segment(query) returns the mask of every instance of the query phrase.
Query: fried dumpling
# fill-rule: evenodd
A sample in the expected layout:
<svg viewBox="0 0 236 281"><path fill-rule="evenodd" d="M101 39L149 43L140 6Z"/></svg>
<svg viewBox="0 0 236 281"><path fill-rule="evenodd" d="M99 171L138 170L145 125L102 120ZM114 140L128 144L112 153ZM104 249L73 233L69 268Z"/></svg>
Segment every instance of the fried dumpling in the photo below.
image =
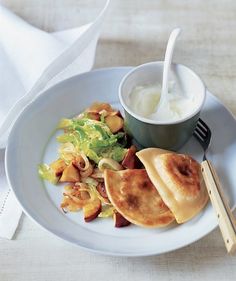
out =
<svg viewBox="0 0 236 281"><path fill-rule="evenodd" d="M146 227L163 227L174 221L174 216L161 198L157 190L149 179L145 169L130 169L118 171L115 171L107 169L104 173L105 184L107 193L110 200L113 205L121 215L134 224Z"/></svg>
<svg viewBox="0 0 236 281"><path fill-rule="evenodd" d="M168 206L174 215L177 222L180 223L186 222L200 212L206 204L208 200L208 194L201 172L200 164L188 155L179 154L154 148L148 148L140 151L136 154L143 164L152 182L157 189L166 205Z"/></svg>

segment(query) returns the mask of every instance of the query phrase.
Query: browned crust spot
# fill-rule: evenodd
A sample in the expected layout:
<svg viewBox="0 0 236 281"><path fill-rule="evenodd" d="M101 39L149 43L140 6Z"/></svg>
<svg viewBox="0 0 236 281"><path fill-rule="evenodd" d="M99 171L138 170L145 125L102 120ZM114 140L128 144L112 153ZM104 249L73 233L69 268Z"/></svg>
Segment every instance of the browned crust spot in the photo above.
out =
<svg viewBox="0 0 236 281"><path fill-rule="evenodd" d="M185 155L175 154L168 154L166 165L167 170L173 179L179 187L180 188L184 189L188 194L195 195L200 191L200 179L199 177L200 167L199 163L189 156Z"/></svg>

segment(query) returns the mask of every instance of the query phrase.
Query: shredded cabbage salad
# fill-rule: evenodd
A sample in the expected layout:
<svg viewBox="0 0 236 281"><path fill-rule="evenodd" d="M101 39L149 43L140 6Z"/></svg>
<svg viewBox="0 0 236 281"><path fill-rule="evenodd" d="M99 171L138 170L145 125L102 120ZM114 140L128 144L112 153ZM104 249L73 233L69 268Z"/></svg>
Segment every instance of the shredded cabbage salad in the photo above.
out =
<svg viewBox="0 0 236 281"><path fill-rule="evenodd" d="M60 144L58 152L58 159L49 164L40 164L38 167L38 172L41 178L55 185L61 183L67 183L63 190L61 207L64 212L74 212L83 209L85 222L91 221L97 217L105 218L113 216L117 227L129 225L127 220L124 224L125 219L120 223L115 220L118 213L112 205L107 195L103 175L104 169L108 169L119 170L127 168L133 168L134 159L136 150L134 146L130 147L127 133L124 128L124 120L119 112L106 103L96 103L77 116L70 119L62 119L57 126L57 130L62 130L62 134L57 137L57 140Z"/></svg>

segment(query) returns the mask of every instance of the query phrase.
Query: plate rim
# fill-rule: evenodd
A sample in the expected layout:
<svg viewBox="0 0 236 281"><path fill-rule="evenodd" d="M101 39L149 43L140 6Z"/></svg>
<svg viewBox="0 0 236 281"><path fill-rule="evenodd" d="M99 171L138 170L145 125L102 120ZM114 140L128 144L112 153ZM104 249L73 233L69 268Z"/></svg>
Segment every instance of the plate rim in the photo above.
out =
<svg viewBox="0 0 236 281"><path fill-rule="evenodd" d="M101 254L111 256L116 256L139 257L152 256L164 254L173 251L186 247L196 242L210 233L218 226L217 223L213 226L206 232L196 238L192 239L191 241L186 244L180 244L170 249L165 250L160 253L154 252L156 251L150 252L151 251L146 252L138 253L133 252L121 253L105 251L87 247L79 244L75 241L71 241L64 237L59 233L58 233L43 223L38 221L22 204L19 199L14 189L8 172L9 158L10 143L8 140L5 155L5 168L7 180L11 188L11 190L14 194L18 202L23 210L28 216L32 220L39 226L58 238L71 244L75 245L84 250L98 254ZM35 102L35 100L42 99L48 92L64 83L77 78L89 75L91 73L106 72L122 70L127 70L134 68L131 66L120 66L116 67L109 67L96 69L80 74L78 74L60 81L57 83L46 89L25 107L21 112L14 123L10 132L9 137L10 141L14 132L15 128L20 121L22 116L31 106L31 104ZM236 123L236 118L231 111L231 110L226 107L223 102L222 102L208 90L206 90L207 94L212 98L218 103L226 109ZM233 209L235 208L236 202L233 207Z"/></svg>

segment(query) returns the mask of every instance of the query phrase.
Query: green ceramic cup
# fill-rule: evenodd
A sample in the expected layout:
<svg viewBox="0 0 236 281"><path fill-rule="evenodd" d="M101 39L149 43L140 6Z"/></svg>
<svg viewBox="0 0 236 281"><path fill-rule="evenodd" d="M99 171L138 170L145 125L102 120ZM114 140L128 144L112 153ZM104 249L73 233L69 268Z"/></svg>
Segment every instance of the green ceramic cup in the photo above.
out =
<svg viewBox="0 0 236 281"><path fill-rule="evenodd" d="M178 82L184 92L189 93L196 96L196 102L192 112L187 116L176 121L165 121L167 122L153 120L142 117L133 112L129 105L130 104L129 95L134 87L149 84L158 83L162 84L163 62L161 61L159 62L152 62L137 67L130 71L121 81L119 89L119 98L122 106L125 112L125 119L128 129L136 141L143 147L158 147L164 149L176 151L182 147L189 139L192 135L195 128L203 105L205 100L206 93L206 89L203 83L197 74L187 67L180 64L172 64L171 73L172 79Z"/></svg>

